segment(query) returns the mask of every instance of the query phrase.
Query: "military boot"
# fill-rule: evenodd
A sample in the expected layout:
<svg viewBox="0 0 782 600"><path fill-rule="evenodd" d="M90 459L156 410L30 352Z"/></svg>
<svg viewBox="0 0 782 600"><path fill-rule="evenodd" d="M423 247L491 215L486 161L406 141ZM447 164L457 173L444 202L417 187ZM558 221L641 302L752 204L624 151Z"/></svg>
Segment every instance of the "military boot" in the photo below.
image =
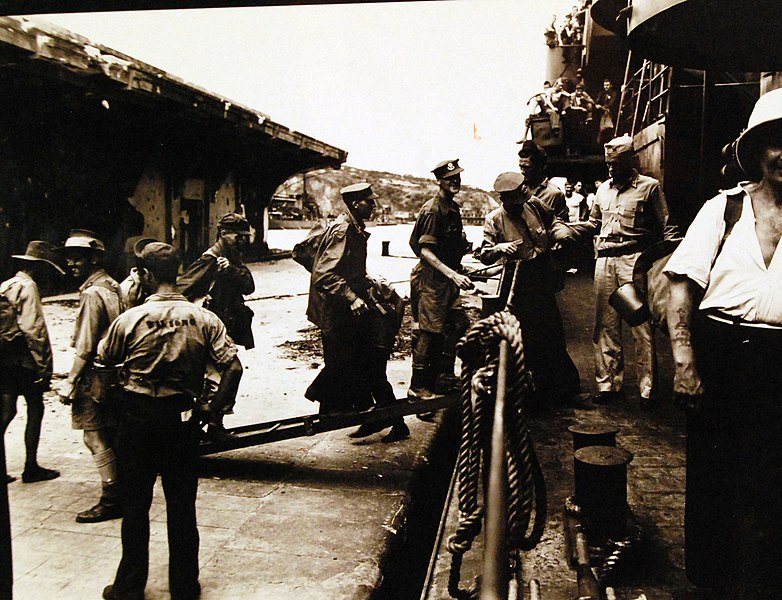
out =
<svg viewBox="0 0 782 600"><path fill-rule="evenodd" d="M77 514L75 521L81 523L92 523L121 518L123 515L122 507L119 501L118 487L116 482L110 483L102 483L103 491L99 502L91 508Z"/></svg>

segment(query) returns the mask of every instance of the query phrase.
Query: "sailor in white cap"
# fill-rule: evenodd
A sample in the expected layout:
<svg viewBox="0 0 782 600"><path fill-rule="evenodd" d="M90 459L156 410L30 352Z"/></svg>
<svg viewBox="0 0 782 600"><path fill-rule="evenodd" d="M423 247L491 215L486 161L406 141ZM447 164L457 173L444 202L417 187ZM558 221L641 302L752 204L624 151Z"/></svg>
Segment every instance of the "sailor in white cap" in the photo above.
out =
<svg viewBox="0 0 782 600"><path fill-rule="evenodd" d="M720 193L703 205L664 269L672 281L667 316L675 368L674 395L688 409L685 532L686 573L691 582L715 589L715 596L758 600L778 597L778 542L782 535L782 373L778 360L782 353L782 253L779 248L782 237L782 88L761 95L736 146L738 162L750 180ZM734 585L734 589L719 591L719 585Z"/></svg>
<svg viewBox="0 0 782 600"><path fill-rule="evenodd" d="M106 273L102 265L105 246L95 232L76 228L70 232L63 249L70 273L80 286L79 310L71 343L75 351L74 361L68 376L59 389L60 401L72 408L72 429L83 430L84 443L90 451L101 478L102 492L99 502L91 508L77 514L76 521L82 523L98 522L122 517L118 496L116 459L113 448L118 421L115 407L109 402L105 402L109 390L101 386L102 380L96 373L93 362L99 342L112 322L122 311L121 295L118 283Z"/></svg>
<svg viewBox="0 0 782 600"><path fill-rule="evenodd" d="M0 430L4 432L16 414L17 399L20 395L25 397L27 412L27 421L24 434L26 458L22 479L24 483L54 479L60 475L58 471L41 467L36 460L44 411L43 393L49 389L53 369L52 350L48 331L42 308L38 283L56 272L62 275L64 271L57 262L52 245L44 241L31 241L24 254L12 256L18 260L19 271L14 276L0 284L0 310L4 314L3 325L6 325L5 315L7 310L12 321L7 325L15 328L12 339L6 339L8 332L3 330L3 339L0 343L0 368L4 375L0 378L1 412Z"/></svg>
<svg viewBox="0 0 782 600"><path fill-rule="evenodd" d="M609 403L621 397L624 373L621 318L609 304L609 296L622 285L632 281L633 268L640 253L657 241L679 238L678 230L670 218L667 204L660 184L656 179L639 174L635 167L636 161L632 138L624 135L605 143L605 158L610 178L599 186L590 214L589 222L598 233L594 282L596 298L594 337L595 372L597 391L594 401L598 403ZM637 374L641 405L645 407L651 405L656 376L656 361L653 331L650 322L632 328L635 347Z"/></svg>

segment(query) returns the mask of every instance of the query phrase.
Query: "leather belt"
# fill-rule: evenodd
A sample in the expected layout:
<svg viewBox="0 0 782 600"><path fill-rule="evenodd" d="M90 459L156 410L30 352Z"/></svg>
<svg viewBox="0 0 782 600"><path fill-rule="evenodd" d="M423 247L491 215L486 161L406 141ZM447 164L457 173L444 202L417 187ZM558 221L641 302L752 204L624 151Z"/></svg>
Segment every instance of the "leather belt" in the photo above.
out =
<svg viewBox="0 0 782 600"><path fill-rule="evenodd" d="M705 311L705 316L715 321L727 324L745 327L768 330L782 331L782 326L773 324L754 322L750 322L735 316L726 314L716 309L709 309Z"/></svg>
<svg viewBox="0 0 782 600"><path fill-rule="evenodd" d="M646 249L647 244L640 242L636 242L621 246L615 246L603 248L598 248L597 255L598 258L605 257L616 257L640 252Z"/></svg>

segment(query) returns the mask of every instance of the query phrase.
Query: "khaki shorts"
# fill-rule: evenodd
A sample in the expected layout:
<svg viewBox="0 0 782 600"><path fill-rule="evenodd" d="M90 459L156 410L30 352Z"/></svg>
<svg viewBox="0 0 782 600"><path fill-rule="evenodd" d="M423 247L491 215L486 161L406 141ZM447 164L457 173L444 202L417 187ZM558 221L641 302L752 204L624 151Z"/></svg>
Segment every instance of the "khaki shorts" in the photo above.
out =
<svg viewBox="0 0 782 600"><path fill-rule="evenodd" d="M452 319L448 315L454 310L461 310L460 301L460 291L458 286L433 269L427 268L422 268L415 275L416 280L415 284L417 291L417 313L420 330L436 333L443 333Z"/></svg>
<svg viewBox="0 0 782 600"><path fill-rule="evenodd" d="M89 386L85 389L84 385L79 385L77 389L71 404L72 412L72 429L76 430L93 431L117 426L119 421L118 416L118 408L115 403L107 402L97 403L88 393Z"/></svg>

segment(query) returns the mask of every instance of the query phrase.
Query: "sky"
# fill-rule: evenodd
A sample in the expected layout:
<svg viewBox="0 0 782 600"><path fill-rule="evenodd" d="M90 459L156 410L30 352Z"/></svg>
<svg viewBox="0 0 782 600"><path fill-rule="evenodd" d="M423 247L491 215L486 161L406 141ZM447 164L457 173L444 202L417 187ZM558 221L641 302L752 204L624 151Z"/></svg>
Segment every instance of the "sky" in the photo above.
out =
<svg viewBox="0 0 782 600"><path fill-rule="evenodd" d="M543 86L547 50L543 33L553 14L562 17L574 4L573 0L452 0L448 1L96 13L39 16L96 42L124 53L224 97L267 114L274 121L347 151L349 166L428 177L432 168L441 161L459 158L465 184L490 189L498 173L517 169L517 142L523 135L528 99Z"/></svg>

